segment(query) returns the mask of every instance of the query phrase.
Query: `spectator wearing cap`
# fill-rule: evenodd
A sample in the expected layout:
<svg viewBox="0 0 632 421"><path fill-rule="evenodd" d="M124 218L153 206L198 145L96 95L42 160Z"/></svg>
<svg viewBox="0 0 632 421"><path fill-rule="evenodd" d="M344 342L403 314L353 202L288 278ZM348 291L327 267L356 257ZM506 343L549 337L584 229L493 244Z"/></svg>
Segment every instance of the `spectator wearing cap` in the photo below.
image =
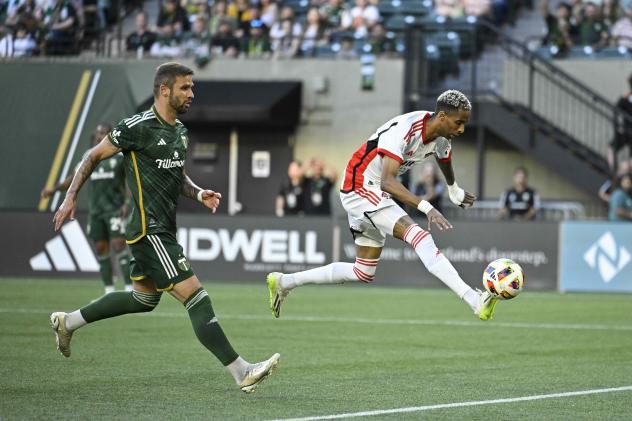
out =
<svg viewBox="0 0 632 421"><path fill-rule="evenodd" d="M242 43L242 53L249 57L257 57L266 58L271 55L271 49L266 27L262 20L258 19L250 20L250 28L248 37L245 38Z"/></svg>
<svg viewBox="0 0 632 421"><path fill-rule="evenodd" d="M135 20L136 30L126 37L126 50L129 52L133 52L138 54L139 48L142 53L148 53L153 44L157 39L157 34L147 29L147 16L145 12L141 11L136 15Z"/></svg>
<svg viewBox="0 0 632 421"><path fill-rule="evenodd" d="M289 58L296 56L298 52L302 30L300 23L296 22L293 9L288 6L284 6L281 11L280 20L275 23L270 30L271 47L273 52L274 57Z"/></svg>

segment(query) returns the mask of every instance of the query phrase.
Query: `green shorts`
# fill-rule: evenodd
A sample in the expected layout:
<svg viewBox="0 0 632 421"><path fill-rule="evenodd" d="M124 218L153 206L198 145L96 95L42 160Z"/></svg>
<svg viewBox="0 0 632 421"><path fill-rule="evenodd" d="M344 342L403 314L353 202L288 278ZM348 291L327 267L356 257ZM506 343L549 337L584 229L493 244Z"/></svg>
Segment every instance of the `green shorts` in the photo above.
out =
<svg viewBox="0 0 632 421"><path fill-rule="evenodd" d="M137 242L129 245L129 247L133 257L130 261L130 278L134 281L141 281L145 279L151 279L159 291L168 291L172 289L174 285L194 275L189 262L183 254L183 250L177 241L175 235L168 233L161 233L157 234L149 234L145 236Z"/></svg>
<svg viewBox="0 0 632 421"><path fill-rule="evenodd" d="M94 241L109 241L113 238L121 237L125 237L125 219L115 214L95 215L89 214L88 221L87 230L89 238Z"/></svg>

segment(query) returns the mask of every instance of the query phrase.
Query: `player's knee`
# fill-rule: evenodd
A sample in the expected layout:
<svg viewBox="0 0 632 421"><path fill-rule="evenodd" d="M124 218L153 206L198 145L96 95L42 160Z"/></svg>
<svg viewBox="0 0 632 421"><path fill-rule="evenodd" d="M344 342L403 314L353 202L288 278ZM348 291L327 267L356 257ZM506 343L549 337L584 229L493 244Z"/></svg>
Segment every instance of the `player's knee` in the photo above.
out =
<svg viewBox="0 0 632 421"><path fill-rule="evenodd" d="M358 280L367 283L371 283L374 279L377 266L379 259L372 259L356 258L355 265L354 263L353 271Z"/></svg>
<svg viewBox="0 0 632 421"><path fill-rule="evenodd" d="M108 255L109 255L109 244L105 241L99 241L95 242L95 248L96 254L100 257L104 257Z"/></svg>
<svg viewBox="0 0 632 421"><path fill-rule="evenodd" d="M147 293L141 292L134 290L132 292L132 296L135 302L135 312L149 312L153 310L158 304L160 300L162 293Z"/></svg>
<svg viewBox="0 0 632 421"><path fill-rule="evenodd" d="M118 254L125 251L126 249L126 245L125 240L121 238L118 238L114 240L113 239L111 245L114 252Z"/></svg>

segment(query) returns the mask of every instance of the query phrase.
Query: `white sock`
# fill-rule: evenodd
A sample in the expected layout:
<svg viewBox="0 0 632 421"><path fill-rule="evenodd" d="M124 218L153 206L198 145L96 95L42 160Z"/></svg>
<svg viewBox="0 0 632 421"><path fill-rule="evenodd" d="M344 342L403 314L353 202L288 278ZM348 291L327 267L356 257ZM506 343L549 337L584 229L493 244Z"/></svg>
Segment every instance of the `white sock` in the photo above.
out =
<svg viewBox="0 0 632 421"><path fill-rule="evenodd" d="M417 224L408 227L404 234L404 240L411 245L426 267L431 273L437 277L455 293L458 297L463 299L469 291L474 291L460 277L456 270L449 261L437 248L430 233L420 228ZM469 301L466 302L471 305Z"/></svg>
<svg viewBox="0 0 632 421"><path fill-rule="evenodd" d="M463 297L463 300L471 307L473 311L476 311L476 309L478 305L479 294L475 291L472 289L468 290Z"/></svg>
<svg viewBox="0 0 632 421"><path fill-rule="evenodd" d="M107 294L111 293L115 291L115 287L113 286L108 285L106 286L105 287L105 294Z"/></svg>
<svg viewBox="0 0 632 421"><path fill-rule="evenodd" d="M230 372L234 379L237 384L240 384L244 378L246 374L247 369L250 364L240 356L234 361L226 366Z"/></svg>
<svg viewBox="0 0 632 421"><path fill-rule="evenodd" d="M65 320L65 325L67 329L73 331L87 324L80 311L81 310L77 310L71 313L67 313Z"/></svg>
<svg viewBox="0 0 632 421"><path fill-rule="evenodd" d="M281 278L281 287L287 290L290 290L298 286L309 284L338 284L351 281L358 281L371 282L374 274L377 263L377 258L374 263L361 264L356 261L356 264L341 262L337 262L324 266L304 271L291 274L284 274ZM360 259L367 261L369 259Z"/></svg>

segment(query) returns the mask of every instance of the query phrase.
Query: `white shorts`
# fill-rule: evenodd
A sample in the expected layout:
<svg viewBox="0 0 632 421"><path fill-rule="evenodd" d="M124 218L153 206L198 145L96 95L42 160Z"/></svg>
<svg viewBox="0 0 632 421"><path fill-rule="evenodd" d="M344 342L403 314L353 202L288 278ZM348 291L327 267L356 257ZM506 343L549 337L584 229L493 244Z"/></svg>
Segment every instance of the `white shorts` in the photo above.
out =
<svg viewBox="0 0 632 421"><path fill-rule="evenodd" d="M393 236L393 231L395 224L404 216L408 215L387 193L364 190L358 191L354 191L347 193L340 193L341 202L348 215L349 226L354 238L355 244L360 246L379 247L383 247L385 243L386 234Z"/></svg>

